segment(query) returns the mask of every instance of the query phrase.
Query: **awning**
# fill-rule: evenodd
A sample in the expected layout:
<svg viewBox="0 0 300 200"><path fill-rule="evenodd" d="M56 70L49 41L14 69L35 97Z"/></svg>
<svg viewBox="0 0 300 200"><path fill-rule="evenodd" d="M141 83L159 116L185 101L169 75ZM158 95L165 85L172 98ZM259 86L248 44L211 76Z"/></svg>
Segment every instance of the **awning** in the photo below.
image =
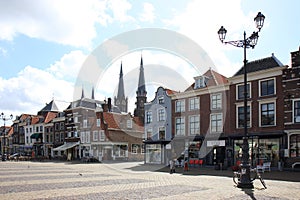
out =
<svg viewBox="0 0 300 200"><path fill-rule="evenodd" d="M78 142L70 142L66 143L58 147L53 149L53 151L63 151L67 149L75 147L76 145L80 145L79 144Z"/></svg>
<svg viewBox="0 0 300 200"><path fill-rule="evenodd" d="M40 137L41 133L35 133L31 135L30 138L35 139L41 138Z"/></svg>

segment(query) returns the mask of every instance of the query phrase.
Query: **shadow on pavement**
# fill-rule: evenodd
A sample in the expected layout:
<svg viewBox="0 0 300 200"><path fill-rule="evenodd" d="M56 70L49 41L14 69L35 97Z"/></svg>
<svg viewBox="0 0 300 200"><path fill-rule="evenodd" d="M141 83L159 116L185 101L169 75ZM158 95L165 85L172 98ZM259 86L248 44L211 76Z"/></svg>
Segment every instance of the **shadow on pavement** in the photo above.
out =
<svg viewBox="0 0 300 200"><path fill-rule="evenodd" d="M179 173L185 175L202 176L200 175L218 176L229 177L233 177L233 172L231 169L223 170L216 170L212 167L208 167L204 166L202 167L193 167L189 168L189 171L183 171L183 168L180 167L176 168L176 172L174 173ZM269 172L266 172L261 174L263 179L268 180L288 181L295 182L300 182L300 172L298 171L273 171ZM167 166L160 165L140 164L142 165L137 165L133 167L127 168L134 171L152 171L169 173L169 167Z"/></svg>

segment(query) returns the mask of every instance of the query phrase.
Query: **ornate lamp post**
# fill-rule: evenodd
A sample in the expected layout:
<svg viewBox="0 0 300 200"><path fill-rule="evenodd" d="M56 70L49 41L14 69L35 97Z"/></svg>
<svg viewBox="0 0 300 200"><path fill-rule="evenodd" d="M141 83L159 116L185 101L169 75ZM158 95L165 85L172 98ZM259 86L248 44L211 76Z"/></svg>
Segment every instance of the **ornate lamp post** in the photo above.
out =
<svg viewBox="0 0 300 200"><path fill-rule="evenodd" d="M226 44L230 44L234 46L244 48L244 103L244 133L242 149L242 153L241 174L241 178L239 184L238 182L238 187L241 188L253 188L253 184L250 177L249 151L248 135L247 128L247 109L247 100L248 96L247 87L247 70L246 49L249 48L254 48L257 43L258 37L258 33L261 29L263 26L265 17L260 11L254 19L256 26L258 29L258 31L252 33L251 37L246 38L246 33L244 30L244 38L241 40L232 41L224 42L227 31L222 25L218 32L219 38L221 42Z"/></svg>
<svg viewBox="0 0 300 200"><path fill-rule="evenodd" d="M4 122L4 127L3 142L3 148L2 157L2 161L5 161L6 159L6 155L4 154L6 154L5 150L6 146L6 126L5 124L6 120L11 120L13 117L12 113L9 117L7 117L5 116L3 112L2 112L0 116L0 120L1 118Z"/></svg>

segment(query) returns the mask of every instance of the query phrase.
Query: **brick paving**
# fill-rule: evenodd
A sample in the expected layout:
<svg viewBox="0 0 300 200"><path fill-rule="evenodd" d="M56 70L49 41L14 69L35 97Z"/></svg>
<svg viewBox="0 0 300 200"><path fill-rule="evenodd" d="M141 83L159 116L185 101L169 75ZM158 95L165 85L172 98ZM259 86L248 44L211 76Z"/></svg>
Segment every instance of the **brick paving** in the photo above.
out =
<svg viewBox="0 0 300 200"><path fill-rule="evenodd" d="M142 165L142 163L133 162L115 163L81 164L77 164L48 162L0 162L0 200L11 199L75 199L165 199L171 200L176 199L250 199L300 199L300 183L297 178L292 181L283 181L267 179L266 181L268 188L265 190L258 180L254 182L254 189L247 189L243 190L235 187L230 176L231 172L227 171L228 177L218 173L213 176L203 169L201 171L206 173L199 173L199 169L195 169L183 174L181 172L173 174L166 173L167 169L161 166ZM299 177L300 173L294 173L294 175Z"/></svg>

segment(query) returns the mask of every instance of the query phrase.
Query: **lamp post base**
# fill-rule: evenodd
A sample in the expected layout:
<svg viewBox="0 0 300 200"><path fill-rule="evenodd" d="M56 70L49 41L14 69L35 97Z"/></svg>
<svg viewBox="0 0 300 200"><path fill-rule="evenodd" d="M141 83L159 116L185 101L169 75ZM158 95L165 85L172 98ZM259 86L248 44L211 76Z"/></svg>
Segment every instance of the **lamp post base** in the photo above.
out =
<svg viewBox="0 0 300 200"><path fill-rule="evenodd" d="M237 185L238 188L254 188L253 183L250 176L250 166L249 164L243 165L242 163L241 168L241 176L240 180Z"/></svg>

